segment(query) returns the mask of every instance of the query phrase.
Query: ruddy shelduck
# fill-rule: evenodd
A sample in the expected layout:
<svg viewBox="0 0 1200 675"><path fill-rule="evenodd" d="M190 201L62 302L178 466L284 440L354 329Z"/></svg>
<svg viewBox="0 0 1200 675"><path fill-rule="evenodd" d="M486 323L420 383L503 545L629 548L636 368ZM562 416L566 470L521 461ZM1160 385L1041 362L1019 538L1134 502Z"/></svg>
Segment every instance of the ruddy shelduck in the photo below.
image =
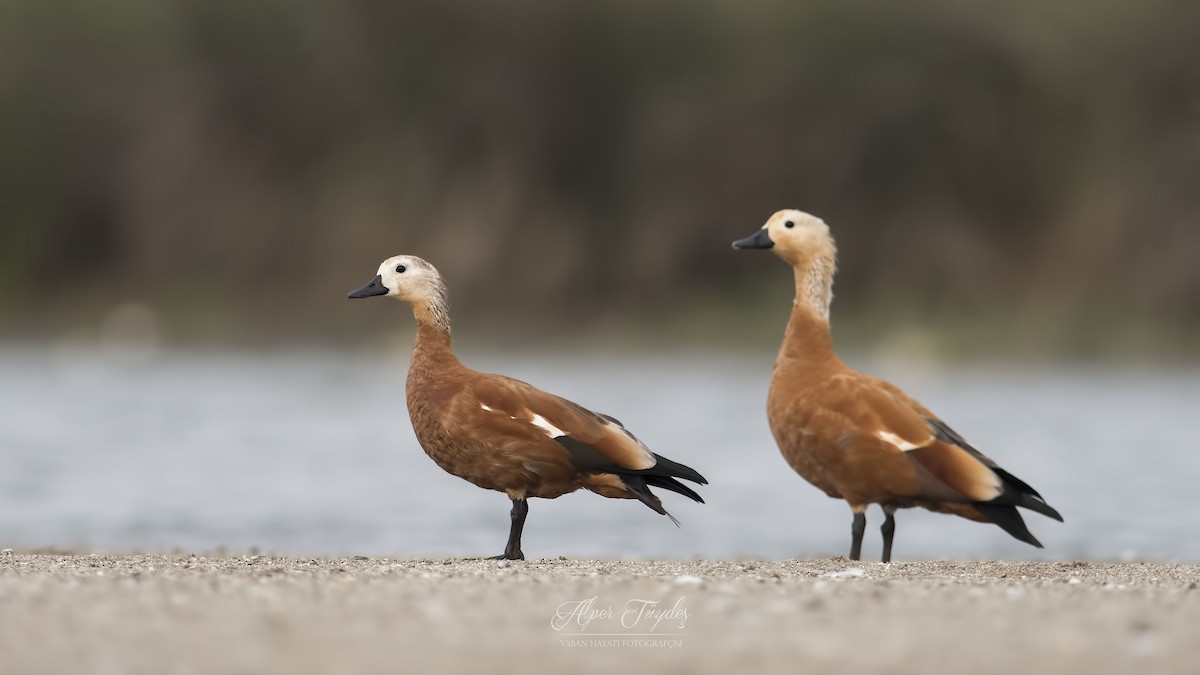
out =
<svg viewBox="0 0 1200 675"><path fill-rule="evenodd" d="M831 497L847 500L853 514L850 559L859 560L866 523L865 512L869 504L880 504L884 513L882 562L890 562L895 525L894 514L898 508L921 507L982 522L992 522L1017 539L1040 548L1041 544L1029 531L1016 507L1022 507L1061 521L1061 516L1030 486L975 449L938 417L888 382L857 372L841 362L834 350L830 332L829 315L837 251L828 227L821 219L797 210L775 212L757 233L732 243L735 249L769 249L794 268L795 299L768 390L767 411L770 429L785 459L798 474Z"/></svg>
<svg viewBox="0 0 1200 675"><path fill-rule="evenodd" d="M696 470L653 453L612 416L595 413L567 400L508 377L478 372L461 364L452 347L447 287L433 265L413 255L399 255L382 262L373 280L349 294L349 299L388 295L411 305L417 324L416 341L406 385L407 403L414 432L422 448L441 468L480 487L503 492L512 500L510 533L504 552L497 559L522 560L521 538L531 496L551 499L583 488L608 498L637 499L659 514L672 518L650 487L674 491L702 504L700 495L675 479L708 483Z"/></svg>

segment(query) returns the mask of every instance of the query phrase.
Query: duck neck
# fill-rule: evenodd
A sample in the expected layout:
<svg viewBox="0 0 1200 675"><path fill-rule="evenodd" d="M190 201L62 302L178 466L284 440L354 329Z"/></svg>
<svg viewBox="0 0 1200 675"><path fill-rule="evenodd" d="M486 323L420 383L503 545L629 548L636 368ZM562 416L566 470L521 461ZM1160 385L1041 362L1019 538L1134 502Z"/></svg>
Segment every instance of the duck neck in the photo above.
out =
<svg viewBox="0 0 1200 675"><path fill-rule="evenodd" d="M459 363L453 351L448 303L444 292L435 297L413 305L413 313L418 325L413 363L414 368L420 363L436 363L449 362L455 364Z"/></svg>
<svg viewBox="0 0 1200 675"><path fill-rule="evenodd" d="M422 322L418 322L415 349L414 353L418 356L446 357L455 358L452 343L451 334L448 328Z"/></svg>
<svg viewBox="0 0 1200 675"><path fill-rule="evenodd" d="M796 293L791 313L779 355L779 362L789 361L801 363L807 368L814 368L823 364L836 364L838 360L833 348L829 322L829 307L832 297L832 284L834 269L833 261L822 257L815 257L794 267Z"/></svg>

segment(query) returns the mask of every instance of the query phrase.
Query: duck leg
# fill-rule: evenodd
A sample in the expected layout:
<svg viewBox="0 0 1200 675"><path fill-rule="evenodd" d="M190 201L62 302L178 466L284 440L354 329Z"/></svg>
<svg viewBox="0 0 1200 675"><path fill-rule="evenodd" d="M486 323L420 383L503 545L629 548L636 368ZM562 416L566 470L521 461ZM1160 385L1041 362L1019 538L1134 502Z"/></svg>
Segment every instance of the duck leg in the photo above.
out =
<svg viewBox="0 0 1200 675"><path fill-rule="evenodd" d="M894 518L895 508L888 506L882 506L885 513L885 521L881 527L881 531L883 539L883 550L881 562L886 563L890 563L892 546L895 529L895 522Z"/></svg>
<svg viewBox="0 0 1200 675"><path fill-rule="evenodd" d="M861 559L861 546L865 531L866 523L865 512L856 510L854 513L852 525L852 544L849 558L856 561Z"/></svg>
<svg viewBox="0 0 1200 675"><path fill-rule="evenodd" d="M524 560L524 555L521 549L521 537L525 520L528 513L528 504L526 499L512 499L512 507L510 512L511 524L510 533L504 554L490 558L498 560Z"/></svg>

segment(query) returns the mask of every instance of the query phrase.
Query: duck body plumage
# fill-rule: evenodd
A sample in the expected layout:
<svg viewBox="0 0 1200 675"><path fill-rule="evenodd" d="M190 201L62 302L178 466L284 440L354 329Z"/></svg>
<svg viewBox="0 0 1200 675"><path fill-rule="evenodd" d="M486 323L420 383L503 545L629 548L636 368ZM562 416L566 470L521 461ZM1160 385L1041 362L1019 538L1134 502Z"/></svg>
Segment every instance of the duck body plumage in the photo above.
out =
<svg viewBox="0 0 1200 675"><path fill-rule="evenodd" d="M414 256L397 256L384 262L376 279L350 297L391 294L411 304L418 324L416 341L406 383L406 401L414 432L425 453L442 469L481 488L503 492L513 501L512 527L504 558L521 559L520 540L529 497L552 499L584 488L608 498L637 499L658 513L671 517L650 487L664 488L703 503L702 497L677 479L703 484L707 482L696 470L653 453L614 418L588 409L514 378L475 371L459 362L452 345L445 288L433 266Z"/></svg>
<svg viewBox="0 0 1200 675"><path fill-rule="evenodd" d="M626 485L629 480L682 477L700 483L706 482L700 474L652 453L613 417L593 412L566 399L547 393L523 381L500 375L479 372L461 364L444 338L420 328L406 384L408 408L415 433L423 449L441 468L480 487L504 492L512 499L535 497L551 499L584 488L608 497L642 499L640 485ZM661 509L661 504L650 495L651 508Z"/></svg>
<svg viewBox="0 0 1200 675"><path fill-rule="evenodd" d="M796 297L768 389L767 414L772 434L785 460L800 476L832 498L845 499L855 514L851 558L858 559L867 505L881 504L887 516L884 528L884 562L890 560L894 510L901 508L918 507L997 525L1021 541L1041 548L1016 509L1020 506L1061 521L1061 516L1032 488L966 442L956 431L894 385L857 371L843 363L834 351L828 320L836 251L823 221L791 209L775 214L759 232L734 244L740 248L771 248L794 267Z"/></svg>
<svg viewBox="0 0 1200 675"><path fill-rule="evenodd" d="M986 520L969 502L994 498L998 477L981 459L935 438L933 422L941 423L929 411L890 384L842 365L837 373L814 377L810 372L797 373L788 363L777 369L768 394L768 423L786 461L799 475L831 497L845 500L855 509L872 503L898 508L921 507L981 521ZM949 464L949 472L939 470ZM926 465L938 470L936 475Z"/></svg>

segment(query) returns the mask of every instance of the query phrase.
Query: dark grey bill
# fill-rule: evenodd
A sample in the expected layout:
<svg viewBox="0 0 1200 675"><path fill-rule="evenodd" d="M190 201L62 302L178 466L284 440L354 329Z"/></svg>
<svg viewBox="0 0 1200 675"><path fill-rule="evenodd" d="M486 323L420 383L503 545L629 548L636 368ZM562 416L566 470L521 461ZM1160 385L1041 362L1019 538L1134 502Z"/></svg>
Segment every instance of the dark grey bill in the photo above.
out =
<svg viewBox="0 0 1200 675"><path fill-rule="evenodd" d="M769 249L773 247L774 243L770 238L766 229L764 228L759 230L754 234L748 237L734 241L731 246L735 249Z"/></svg>
<svg viewBox="0 0 1200 675"><path fill-rule="evenodd" d="M366 285L348 294L348 299L355 299L368 297L387 294L390 290L383 285L381 275L377 274L373 280Z"/></svg>

